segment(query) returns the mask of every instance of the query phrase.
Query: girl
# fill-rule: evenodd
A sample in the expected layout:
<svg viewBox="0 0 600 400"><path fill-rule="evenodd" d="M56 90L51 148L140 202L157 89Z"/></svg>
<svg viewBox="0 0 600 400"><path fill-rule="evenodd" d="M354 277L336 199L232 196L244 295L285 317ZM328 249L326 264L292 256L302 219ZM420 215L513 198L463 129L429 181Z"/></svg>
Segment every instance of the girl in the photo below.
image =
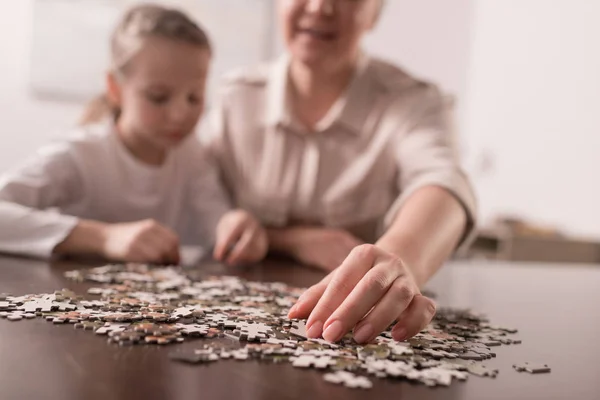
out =
<svg viewBox="0 0 600 400"><path fill-rule="evenodd" d="M230 205L211 160L192 134L204 109L204 93L211 56L209 40L203 30L181 12L152 5L142 5L129 11L116 28L111 41L112 64L106 79L107 94L86 112L83 126L70 138L40 150L36 156L17 169L4 175L0 183L0 251L37 256L48 256L52 254L93 254L116 260L161 263L178 263L180 244L212 246L216 239L215 256L230 263L259 261L267 251L266 232L251 215L241 210L230 211Z"/></svg>
<svg viewBox="0 0 600 400"><path fill-rule="evenodd" d="M277 0L275 4L287 53L275 62L238 71L226 81L221 105L214 115L212 133L205 139L218 160L237 205L251 211L267 225L271 250L286 253L307 264L312 264L332 273L305 293L288 315L292 318L307 318L308 336L335 341L352 329L357 342L368 342L396 320L393 336L400 341L415 334L430 321L436 311L433 301L421 295L420 289L460 243L467 243L474 224L475 202L472 191L455 155L451 119L451 104L434 85L417 80L401 69L382 60L370 57L361 50L361 39L375 24L383 5L382 0Z"/></svg>

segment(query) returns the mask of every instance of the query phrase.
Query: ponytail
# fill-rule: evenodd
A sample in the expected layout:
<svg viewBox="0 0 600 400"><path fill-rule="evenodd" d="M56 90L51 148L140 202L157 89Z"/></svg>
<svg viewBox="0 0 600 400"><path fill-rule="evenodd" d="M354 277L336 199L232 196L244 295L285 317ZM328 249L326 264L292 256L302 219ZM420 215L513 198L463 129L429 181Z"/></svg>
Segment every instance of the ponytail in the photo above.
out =
<svg viewBox="0 0 600 400"><path fill-rule="evenodd" d="M80 119L79 124L81 126L97 123L109 117L115 119L118 117L119 111L109 100L107 95L99 95L91 101L86 107L83 114Z"/></svg>

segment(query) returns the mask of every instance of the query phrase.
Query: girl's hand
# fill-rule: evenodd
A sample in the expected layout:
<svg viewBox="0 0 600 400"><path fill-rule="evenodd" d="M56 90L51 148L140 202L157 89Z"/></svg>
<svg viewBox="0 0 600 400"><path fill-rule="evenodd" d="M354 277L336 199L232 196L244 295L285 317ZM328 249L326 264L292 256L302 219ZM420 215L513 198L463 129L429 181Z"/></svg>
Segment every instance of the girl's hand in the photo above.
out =
<svg viewBox="0 0 600 400"><path fill-rule="evenodd" d="M266 231L258 221L250 214L243 210L233 210L224 215L218 223L216 235L216 243L213 256L217 260L225 262L229 264L241 264L261 261L266 255L268 250L268 241Z"/></svg>
<svg viewBox="0 0 600 400"><path fill-rule="evenodd" d="M410 271L400 258L373 245L366 244L354 248L339 268L332 272L321 281L307 290L289 312L288 318L307 318L307 335L311 338L322 337L331 342L339 341L346 333L353 329L355 340L360 343L366 343L372 340L393 322L398 321L393 328L392 335L395 340L402 341L414 336L431 321L435 313L435 305L432 300L422 295Z"/></svg>
<svg viewBox="0 0 600 400"><path fill-rule="evenodd" d="M121 223L106 225L103 230L104 241L102 248L102 255L109 259L133 262L166 263L178 264L180 260L179 249L179 239L176 233L152 219L130 223Z"/></svg>

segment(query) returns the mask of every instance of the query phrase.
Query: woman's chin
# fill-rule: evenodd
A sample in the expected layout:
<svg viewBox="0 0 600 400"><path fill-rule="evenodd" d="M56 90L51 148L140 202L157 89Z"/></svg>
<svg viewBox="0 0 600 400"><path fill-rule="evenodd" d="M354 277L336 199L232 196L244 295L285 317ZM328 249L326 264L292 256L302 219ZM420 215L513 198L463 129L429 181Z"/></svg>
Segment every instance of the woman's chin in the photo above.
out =
<svg viewBox="0 0 600 400"><path fill-rule="evenodd" d="M165 135L165 136L161 138L161 141L166 150L170 148L179 146L188 136L189 135Z"/></svg>

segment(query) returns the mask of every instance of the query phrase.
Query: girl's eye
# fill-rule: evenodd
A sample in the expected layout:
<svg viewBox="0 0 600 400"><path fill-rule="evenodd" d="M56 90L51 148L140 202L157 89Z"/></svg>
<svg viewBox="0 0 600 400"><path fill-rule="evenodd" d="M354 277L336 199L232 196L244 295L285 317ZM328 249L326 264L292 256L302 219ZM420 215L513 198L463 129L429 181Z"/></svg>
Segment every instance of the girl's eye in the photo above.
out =
<svg viewBox="0 0 600 400"><path fill-rule="evenodd" d="M148 100L155 104L160 105L167 103L169 100L169 96L164 94L159 94L147 93L146 96Z"/></svg>

